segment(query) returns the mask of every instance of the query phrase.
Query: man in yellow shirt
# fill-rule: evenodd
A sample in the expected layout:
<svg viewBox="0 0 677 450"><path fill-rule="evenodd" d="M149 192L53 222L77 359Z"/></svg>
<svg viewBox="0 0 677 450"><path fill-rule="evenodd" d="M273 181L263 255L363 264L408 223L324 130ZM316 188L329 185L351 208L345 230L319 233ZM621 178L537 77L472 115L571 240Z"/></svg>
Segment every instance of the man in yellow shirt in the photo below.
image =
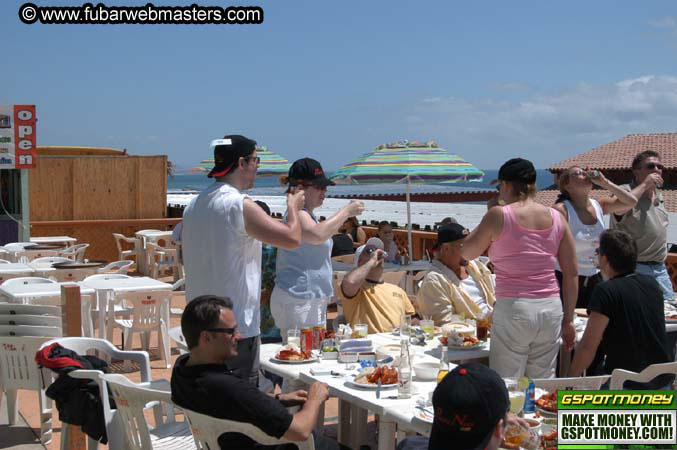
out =
<svg viewBox="0 0 677 450"><path fill-rule="evenodd" d="M400 319L403 314L414 314L415 311L405 291L393 284L385 283L383 279L384 247L382 241L377 238L371 238L361 247L357 249L355 258L357 267L346 275L343 279L340 288L340 295L346 320L352 325L356 323L364 323L368 325L370 333L389 332L400 324Z"/></svg>
<svg viewBox="0 0 677 450"><path fill-rule="evenodd" d="M458 223L451 223L441 227L438 231L438 240L436 246L436 258L432 263L432 268L423 279L416 299L420 315L432 317L436 326L442 326L452 321L452 314L462 315L468 318L476 318L488 314L492 311L495 300L495 287L492 275L488 268L478 260L468 261L463 258L461 254L464 239L469 233L467 229Z"/></svg>

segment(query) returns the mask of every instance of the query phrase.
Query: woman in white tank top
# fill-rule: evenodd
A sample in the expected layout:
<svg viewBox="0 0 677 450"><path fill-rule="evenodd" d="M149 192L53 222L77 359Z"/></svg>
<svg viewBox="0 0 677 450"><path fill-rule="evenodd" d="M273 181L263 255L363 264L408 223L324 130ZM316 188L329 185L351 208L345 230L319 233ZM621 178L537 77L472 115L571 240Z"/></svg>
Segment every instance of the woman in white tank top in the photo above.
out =
<svg viewBox="0 0 677 450"><path fill-rule="evenodd" d="M607 214L623 212L634 207L637 202L637 198L606 178L601 172L595 170L587 171L575 165L565 170L560 176L559 183L561 193L554 206L564 217L568 223L575 240L579 279L579 290L576 308L587 308L588 302L594 286L601 280L595 259L595 253L599 243L599 236L606 227L603 216ZM601 187L612 193L614 197L604 196L595 201L590 195L594 184ZM557 265L556 276L561 285L562 276Z"/></svg>

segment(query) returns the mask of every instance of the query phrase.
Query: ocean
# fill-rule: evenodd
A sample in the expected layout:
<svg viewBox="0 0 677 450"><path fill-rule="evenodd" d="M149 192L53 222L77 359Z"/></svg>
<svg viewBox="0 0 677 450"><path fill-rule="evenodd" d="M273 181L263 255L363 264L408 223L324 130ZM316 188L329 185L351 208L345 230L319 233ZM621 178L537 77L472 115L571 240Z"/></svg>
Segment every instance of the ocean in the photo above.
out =
<svg viewBox="0 0 677 450"><path fill-rule="evenodd" d="M213 182L205 175L192 175L178 174L168 177L168 186L167 188L169 192L183 191L198 191L204 189ZM435 185L436 191L442 186L450 190L460 190L457 188L488 189L496 189L488 183L497 178L498 170L484 170L485 174L482 182L461 182L448 185ZM278 177L259 177L256 181L255 187L251 190L252 194L260 193L267 195L282 195L284 188L280 186ZM554 175L545 169L537 170L537 186L539 190L545 189L554 183ZM364 192L377 191L382 191L388 185L360 185L359 189ZM334 191L339 192L346 186L336 186L334 187L329 187L329 195ZM415 190L421 190L423 186L417 185ZM351 188L355 189L358 186L352 185ZM397 185L389 185L394 187Z"/></svg>

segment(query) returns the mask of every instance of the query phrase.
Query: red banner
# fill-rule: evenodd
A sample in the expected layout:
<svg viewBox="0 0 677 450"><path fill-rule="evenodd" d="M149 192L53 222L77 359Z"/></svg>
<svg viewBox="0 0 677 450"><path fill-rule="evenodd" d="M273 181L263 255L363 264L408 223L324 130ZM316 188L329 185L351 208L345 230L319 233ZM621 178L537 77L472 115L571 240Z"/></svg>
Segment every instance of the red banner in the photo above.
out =
<svg viewBox="0 0 677 450"><path fill-rule="evenodd" d="M14 105L14 121L15 143L15 159L16 163L15 168L20 169L35 168L37 160L36 115L35 105Z"/></svg>

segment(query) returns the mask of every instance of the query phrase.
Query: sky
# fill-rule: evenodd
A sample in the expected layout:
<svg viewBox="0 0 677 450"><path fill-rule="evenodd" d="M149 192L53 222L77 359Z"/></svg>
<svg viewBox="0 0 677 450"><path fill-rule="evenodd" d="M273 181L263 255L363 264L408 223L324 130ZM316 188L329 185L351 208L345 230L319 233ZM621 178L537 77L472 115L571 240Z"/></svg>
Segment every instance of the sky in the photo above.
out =
<svg viewBox="0 0 677 450"><path fill-rule="evenodd" d="M243 134L292 160L307 156L320 160L326 170L334 170L380 144L401 140L435 140L444 148L483 169L495 169L511 157L522 156L541 168L630 134L677 132L677 2L646 0L471 2L429 0L425 2L344 0L339 2L288 0L221 2L196 2L202 5L250 5L264 8L264 23L255 25L25 25L17 17L21 1L3 0L0 4L4 62L0 64L0 104L36 104L38 119L38 145L65 145L122 148L135 155L165 154L180 168L189 168L210 156L209 142L226 134ZM33 1L39 5L81 6L75 1ZM193 3L165 0L154 5L176 6ZM146 4L108 1L105 5Z"/></svg>

